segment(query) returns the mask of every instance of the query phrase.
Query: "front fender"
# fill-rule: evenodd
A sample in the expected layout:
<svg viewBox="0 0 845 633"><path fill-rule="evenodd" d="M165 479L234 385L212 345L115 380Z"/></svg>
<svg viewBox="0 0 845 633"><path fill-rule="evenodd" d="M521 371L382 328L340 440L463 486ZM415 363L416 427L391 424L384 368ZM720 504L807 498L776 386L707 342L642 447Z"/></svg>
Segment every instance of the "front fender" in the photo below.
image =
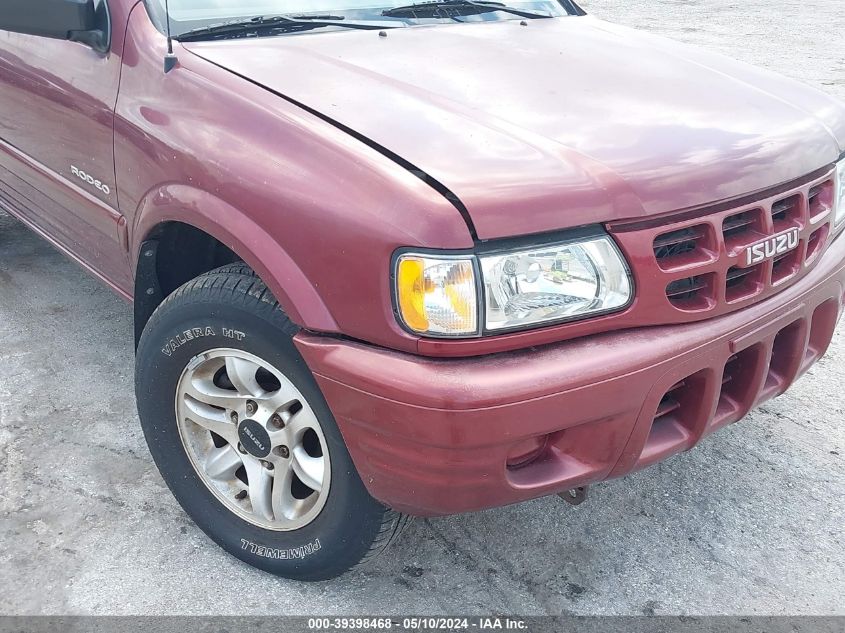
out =
<svg viewBox="0 0 845 633"><path fill-rule="evenodd" d="M230 249L256 272L271 290L285 312L292 321L310 331L338 331L335 320L307 277L278 241L250 217L231 205L208 192L185 185L176 183L163 185L147 193L142 200L135 215L135 223L130 235L130 247L133 254L133 267L137 265L141 246L158 225L167 222L178 222L190 225L213 237Z"/></svg>

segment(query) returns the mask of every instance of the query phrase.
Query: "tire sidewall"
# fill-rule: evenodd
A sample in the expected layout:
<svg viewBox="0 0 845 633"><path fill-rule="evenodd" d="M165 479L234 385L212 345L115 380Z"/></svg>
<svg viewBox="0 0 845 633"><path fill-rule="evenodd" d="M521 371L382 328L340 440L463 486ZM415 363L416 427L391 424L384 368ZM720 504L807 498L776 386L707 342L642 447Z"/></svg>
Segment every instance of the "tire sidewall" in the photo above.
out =
<svg viewBox="0 0 845 633"><path fill-rule="evenodd" d="M248 310L225 304L215 306L200 303L172 307L154 315L139 344L136 365L136 393L140 418L151 453L168 486L186 511L203 531L228 552L257 568L288 577L306 579L329 577L352 566L365 555L377 534L384 508L369 496L357 473L332 415L313 377L289 336L280 326ZM198 475L185 450L177 425L175 407L177 386L186 366L198 355L216 348L233 348L248 352L268 362L290 379L307 400L320 422L328 448L332 476L327 500L319 515L304 527L290 531L267 530L249 523L226 508Z"/></svg>

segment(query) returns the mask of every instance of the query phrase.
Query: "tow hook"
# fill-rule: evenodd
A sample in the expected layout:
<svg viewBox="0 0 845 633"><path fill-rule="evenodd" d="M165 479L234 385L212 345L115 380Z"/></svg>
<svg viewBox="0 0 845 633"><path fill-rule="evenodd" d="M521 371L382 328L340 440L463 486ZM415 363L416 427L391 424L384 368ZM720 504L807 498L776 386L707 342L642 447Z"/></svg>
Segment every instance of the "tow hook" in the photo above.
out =
<svg viewBox="0 0 845 633"><path fill-rule="evenodd" d="M588 491L588 486L583 486L570 489L558 494L559 497L569 504L575 506L582 504L587 499Z"/></svg>

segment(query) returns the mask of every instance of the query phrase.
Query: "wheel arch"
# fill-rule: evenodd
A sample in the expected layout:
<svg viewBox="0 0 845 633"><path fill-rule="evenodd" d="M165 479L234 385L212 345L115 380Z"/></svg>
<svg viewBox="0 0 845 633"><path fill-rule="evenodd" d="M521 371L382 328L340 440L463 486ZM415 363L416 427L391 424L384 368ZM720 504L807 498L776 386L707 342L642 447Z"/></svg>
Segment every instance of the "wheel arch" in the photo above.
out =
<svg viewBox="0 0 845 633"><path fill-rule="evenodd" d="M149 318L160 303L182 283L224 264L239 260L249 265L273 293L290 320L298 326L315 331L337 331L337 325L312 283L285 250L274 234L232 205L208 192L180 184L169 184L149 192L138 207L130 238L130 244L135 282L135 328L136 344Z"/></svg>

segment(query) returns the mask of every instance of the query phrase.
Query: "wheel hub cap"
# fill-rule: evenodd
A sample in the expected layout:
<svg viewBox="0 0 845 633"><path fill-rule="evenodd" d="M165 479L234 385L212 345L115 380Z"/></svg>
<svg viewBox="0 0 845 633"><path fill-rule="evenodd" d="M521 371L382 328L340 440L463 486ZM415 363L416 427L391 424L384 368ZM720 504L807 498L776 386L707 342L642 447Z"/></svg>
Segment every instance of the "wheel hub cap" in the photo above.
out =
<svg viewBox="0 0 845 633"><path fill-rule="evenodd" d="M238 430L238 435L241 444L246 451L253 456L262 459L268 456L271 451L271 440L269 435L262 425L254 420L248 419L240 423Z"/></svg>

